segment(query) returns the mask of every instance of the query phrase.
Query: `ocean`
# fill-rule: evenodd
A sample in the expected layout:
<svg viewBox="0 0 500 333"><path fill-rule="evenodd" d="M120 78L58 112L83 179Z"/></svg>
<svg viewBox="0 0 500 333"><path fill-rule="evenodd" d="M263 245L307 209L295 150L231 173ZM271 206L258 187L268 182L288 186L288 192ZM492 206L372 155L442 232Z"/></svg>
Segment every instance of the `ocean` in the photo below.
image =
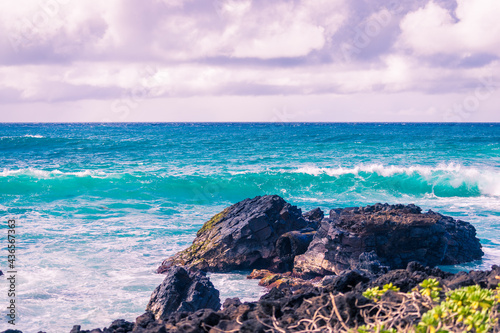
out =
<svg viewBox="0 0 500 333"><path fill-rule="evenodd" d="M15 328L7 323L7 280L0 277L0 331L12 327L29 333L44 330L49 333L69 332L73 325L81 324L83 329L109 326L112 320L120 318L132 321L144 311L152 291L163 279L154 271L163 259L188 246L203 223L223 208L246 198L275 193L306 211L320 206L326 212L333 208L383 203L410 203L471 222L476 228L486 253L482 261L446 268L452 270L488 269L491 265L500 263L500 124L429 124L335 123L331 124L281 123L142 124L0 124L0 270L7 272L7 219L16 219L17 320ZM231 274L212 274L211 279L221 292L221 299L238 296L245 300L256 300L264 291L255 280L245 280L245 271Z"/></svg>

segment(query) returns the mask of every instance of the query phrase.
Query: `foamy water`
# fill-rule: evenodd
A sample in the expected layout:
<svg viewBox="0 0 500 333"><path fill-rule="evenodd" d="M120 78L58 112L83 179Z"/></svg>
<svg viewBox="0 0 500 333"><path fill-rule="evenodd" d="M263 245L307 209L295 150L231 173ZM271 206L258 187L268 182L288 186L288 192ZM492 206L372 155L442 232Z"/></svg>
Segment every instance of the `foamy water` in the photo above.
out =
<svg viewBox="0 0 500 333"><path fill-rule="evenodd" d="M327 212L332 208L373 204L378 202L413 203L473 223L484 246L485 260L446 269L485 269L500 261L500 126L471 124L452 125L342 124L304 124L300 126L281 124L122 124L9 125L0 125L0 214L3 220L15 218L18 225L18 329L28 332L46 331L50 333L68 332L74 324L81 324L83 329L109 326L112 320L120 318L132 321L143 312L152 291L164 278L154 272L163 259L190 245L202 224L224 208L248 197L275 193L305 210L321 207ZM214 274L209 276L221 293L221 299L238 296L244 300L255 300L264 292L256 280L246 280L246 272L230 274ZM6 329L4 298L0 297L0 330ZM3 296L7 280L0 279L0 292ZM0 269L6 271L6 262L1 261ZM3 257L6 253L5 243L1 243ZM6 224L1 224L1 233L5 234Z"/></svg>

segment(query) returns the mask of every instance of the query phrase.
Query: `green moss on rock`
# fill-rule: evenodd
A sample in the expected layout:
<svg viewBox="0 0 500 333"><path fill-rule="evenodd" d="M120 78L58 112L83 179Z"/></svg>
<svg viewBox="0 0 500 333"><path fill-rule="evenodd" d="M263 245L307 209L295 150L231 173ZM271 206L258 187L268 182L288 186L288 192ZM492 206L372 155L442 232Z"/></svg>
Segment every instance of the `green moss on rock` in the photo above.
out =
<svg viewBox="0 0 500 333"><path fill-rule="evenodd" d="M211 229L218 223L227 215L228 209L226 208L221 212L212 217L209 221L207 221L197 233L197 238L205 232Z"/></svg>

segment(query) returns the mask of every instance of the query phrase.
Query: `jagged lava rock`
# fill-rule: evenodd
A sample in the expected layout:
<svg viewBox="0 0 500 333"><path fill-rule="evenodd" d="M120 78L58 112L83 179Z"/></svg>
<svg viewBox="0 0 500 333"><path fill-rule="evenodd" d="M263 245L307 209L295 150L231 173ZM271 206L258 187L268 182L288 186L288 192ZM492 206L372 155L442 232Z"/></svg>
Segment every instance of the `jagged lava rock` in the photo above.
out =
<svg viewBox="0 0 500 333"><path fill-rule="evenodd" d="M294 258L298 255L300 255L306 252L316 232L316 231L311 228L306 228L299 231L292 231L285 233L279 237L276 243L276 250L280 261L277 267L282 271L291 271L293 267Z"/></svg>
<svg viewBox="0 0 500 333"><path fill-rule="evenodd" d="M317 229L318 225L320 224L324 217L324 213L320 208L316 208L303 214L303 216L308 222L310 227L314 228L312 229Z"/></svg>
<svg viewBox="0 0 500 333"><path fill-rule="evenodd" d="M77 325L73 326L73 327L69 333L123 333L132 332L134 327L134 324L130 322L126 321L122 319L118 319L118 320L113 321L111 325L107 328L105 328L101 330L100 328L89 330L82 330L80 325Z"/></svg>
<svg viewBox="0 0 500 333"><path fill-rule="evenodd" d="M372 263L379 263L391 269L405 268L408 263L414 261L418 262L425 266L456 264L480 259L483 254L480 243L476 236L475 228L469 223L451 218L431 211L422 213L420 208L414 205L400 205L377 204L372 206L356 208L335 209L330 211L330 218L324 218L306 253L296 256L294 260L294 270L298 275L314 274L323 275L336 274L349 269L358 269L362 258L370 258L372 264L367 266L377 266Z"/></svg>
<svg viewBox="0 0 500 333"><path fill-rule="evenodd" d="M77 325L74 333L128 333L207 332L211 333L230 332L264 332L269 331L269 325L277 322L284 332L292 331L291 327L297 328L297 324L302 320L311 320L314 314L323 311L327 313L333 313L333 308L326 302L334 296L337 309L346 321L347 326L354 329L366 323L360 313L370 301L362 295L366 289L377 286L381 288L384 284L391 283L400 288L402 292L410 291L424 280L430 278L436 278L442 286L453 289L468 285L477 284L483 287L494 288L498 286L500 271L500 267L494 265L490 271L480 271L462 272L455 274L442 271L438 268L425 267L413 261L404 269L394 270L380 276L376 276L357 271L345 271L337 276L327 276L316 286L309 286L293 293L289 288L282 289L274 288L255 302L248 302L242 303L238 298L226 299L223 310L201 309L194 312L179 312L173 313L163 320L156 320L151 312L147 312L136 319L135 325L121 320L113 322L109 329L86 331L81 331ZM271 272L255 272L266 274Z"/></svg>
<svg viewBox="0 0 500 333"><path fill-rule="evenodd" d="M278 239L282 234L307 227L309 222L303 217L300 209L291 205L279 196L273 195L267 195L244 200L229 207L213 217L198 231L197 236L189 248L180 252L164 261L157 271L161 273L173 266L181 265L191 268L215 272L225 272L240 269L273 268L273 265L278 266L280 261L275 246Z"/></svg>
<svg viewBox="0 0 500 333"><path fill-rule="evenodd" d="M203 272L191 272L183 267L173 267L169 271L164 280L153 292L148 304L146 310L152 312L156 319L166 319L171 314L175 312L193 312L202 309L208 309L219 310L221 305L220 303L219 292Z"/></svg>

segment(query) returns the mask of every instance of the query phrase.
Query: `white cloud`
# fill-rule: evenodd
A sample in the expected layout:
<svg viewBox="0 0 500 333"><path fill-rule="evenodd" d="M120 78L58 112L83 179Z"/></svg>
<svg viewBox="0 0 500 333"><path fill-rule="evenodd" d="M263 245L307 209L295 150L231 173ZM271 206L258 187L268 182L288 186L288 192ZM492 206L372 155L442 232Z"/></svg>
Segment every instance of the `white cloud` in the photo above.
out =
<svg viewBox="0 0 500 333"><path fill-rule="evenodd" d="M20 0L15 3L6 1L0 3L0 69L0 103L62 103L66 101L78 103L89 100L110 105L126 96L153 103L170 99L224 97L232 100L240 96L271 98L278 96L345 95L351 103L359 96L370 94L401 95L431 94L441 96L452 93L467 95L479 86L481 78L492 75L494 83L500 81L500 64L493 56L500 55L499 37L500 33L500 2L496 0L458 0L455 12L454 0L413 0L392 8L385 0L296 0L214 0L208 1L186 0ZM417 107L408 105L394 114L405 115L439 109L432 105ZM356 47L358 52L348 59L342 56L341 44ZM355 44L362 33L369 41L362 45ZM17 49L12 48L7 37L11 38ZM363 110L357 103L356 110Z"/></svg>
<svg viewBox="0 0 500 333"><path fill-rule="evenodd" d="M422 8L407 15L401 22L402 33L400 37L400 45L412 49L416 54L431 55L440 53L464 56L469 56L474 53L488 53L500 56L500 22L498 18L500 14L500 2L496 0L457 0L456 19L452 16L451 12L432 1Z"/></svg>
<svg viewBox="0 0 500 333"><path fill-rule="evenodd" d="M5 2L0 5L0 19L3 23L6 35L15 49L0 52L9 53L15 62L17 54L46 53L50 56L61 55L73 60L101 57L137 60L155 59L172 60L192 60L202 57L230 56L240 58L272 58L305 56L311 51L321 49L325 43L325 33L331 35L339 28L345 17L342 8L343 0L328 1L320 0L295 2L279 1L258 3L247 0L217 0L201 4L195 1L153 0L100 1L96 0L81 1L71 0L22 0L15 4Z"/></svg>
<svg viewBox="0 0 500 333"><path fill-rule="evenodd" d="M290 2L276 3L272 6L261 8L246 7L244 13L234 16L238 21L232 20L226 31L230 32L231 38L230 42L233 46L233 50L230 55L236 57L253 57L266 59L273 58L306 56L312 51L322 49L328 36L334 34L342 24L346 16L343 1L333 1L327 2L320 0L306 1L296 4Z"/></svg>
<svg viewBox="0 0 500 333"><path fill-rule="evenodd" d="M261 31L261 36L238 43L231 54L232 56L244 58L247 57L253 57L265 59L285 57L296 57L305 56L314 50L320 49L324 46L325 42L323 34L324 30L322 27L312 25L305 23L295 23L290 26L286 26L279 24L272 26L268 26L267 31Z"/></svg>
<svg viewBox="0 0 500 333"><path fill-rule="evenodd" d="M94 99L115 99L134 91L148 91L147 97L190 97L194 96L243 95L249 96L281 94L285 95L322 93L353 94L376 92L395 93L418 91L439 93L466 92L481 85L480 78L488 78L492 83L492 89L498 89L500 68L498 62L483 68L473 68L463 69L458 72L452 68L436 68L422 64L412 57L401 55L387 55L377 66L359 67L355 64L345 67L341 64L332 64L285 67L228 67L204 64L162 65L157 66L146 63L133 63L125 64L87 61L60 65L33 65L0 67L0 90L7 89L18 91L22 101L40 101L45 102L72 99L76 100L89 98L89 94L95 93Z"/></svg>

